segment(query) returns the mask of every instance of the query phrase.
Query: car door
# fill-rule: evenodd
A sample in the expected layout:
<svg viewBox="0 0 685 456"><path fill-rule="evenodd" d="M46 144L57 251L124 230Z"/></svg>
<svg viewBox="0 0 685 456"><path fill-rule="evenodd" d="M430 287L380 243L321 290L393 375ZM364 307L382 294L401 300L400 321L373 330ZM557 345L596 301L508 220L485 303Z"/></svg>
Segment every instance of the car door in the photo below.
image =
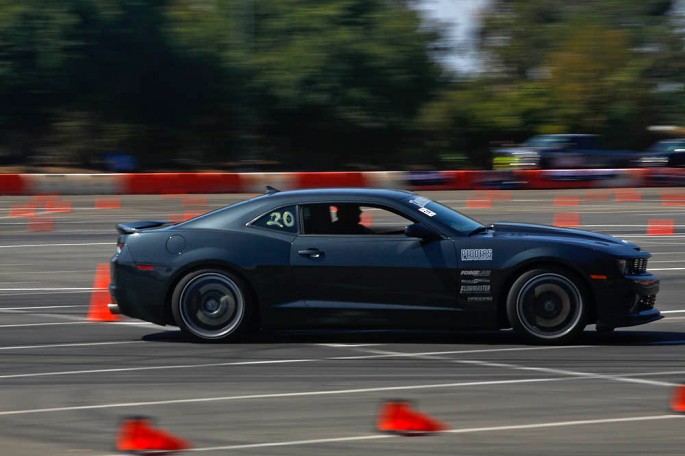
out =
<svg viewBox="0 0 685 456"><path fill-rule="evenodd" d="M301 205L300 209L304 229L293 241L291 252L291 263L299 293L304 299L310 314L308 323L315 326L368 328L377 327L410 328L450 328L456 326L460 311L457 307L458 260L453 242L448 239L438 239L428 242L405 236L404 227L415 222L393 209L379 205L362 206L361 223L366 225L367 230L336 234L332 228L337 207L346 203L332 202L324 204Z"/></svg>

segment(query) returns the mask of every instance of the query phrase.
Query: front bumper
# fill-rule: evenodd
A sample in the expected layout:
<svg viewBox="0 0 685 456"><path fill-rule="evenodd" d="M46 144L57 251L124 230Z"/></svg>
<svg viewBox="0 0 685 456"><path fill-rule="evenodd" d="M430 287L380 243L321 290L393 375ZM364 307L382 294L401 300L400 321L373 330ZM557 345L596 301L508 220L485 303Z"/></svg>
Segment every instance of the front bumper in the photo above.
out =
<svg viewBox="0 0 685 456"><path fill-rule="evenodd" d="M656 296L659 290L660 281L658 277L651 274L645 274L638 276L628 276L608 284L600 290L596 291L596 306L597 314L596 325L600 328L612 328L634 326L648 323L664 318L655 306Z"/></svg>

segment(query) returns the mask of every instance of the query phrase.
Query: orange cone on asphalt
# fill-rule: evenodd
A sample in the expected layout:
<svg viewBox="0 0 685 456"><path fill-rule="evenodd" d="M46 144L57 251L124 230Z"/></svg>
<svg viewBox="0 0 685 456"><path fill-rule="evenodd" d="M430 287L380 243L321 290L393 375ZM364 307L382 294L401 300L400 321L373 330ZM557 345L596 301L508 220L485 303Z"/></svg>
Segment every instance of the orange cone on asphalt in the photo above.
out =
<svg viewBox="0 0 685 456"><path fill-rule="evenodd" d="M647 231L647 235L654 236L664 236L673 235L675 231L675 221L672 219L650 219L648 223Z"/></svg>
<svg viewBox="0 0 685 456"><path fill-rule="evenodd" d="M108 305L110 302L110 297L108 287L110 279L109 274L109 264L98 264L93 286L93 291L91 297L89 311L87 318L90 321L118 321L120 317L110 312Z"/></svg>
<svg viewBox="0 0 685 456"><path fill-rule="evenodd" d="M554 200L553 206L578 206L580 203L580 197L576 195L565 195L561 196L557 196Z"/></svg>
<svg viewBox="0 0 685 456"><path fill-rule="evenodd" d="M186 207L198 206L203 207L208 205L207 197L203 195L184 195L182 204Z"/></svg>
<svg viewBox="0 0 685 456"><path fill-rule="evenodd" d="M553 225L559 227L576 227L580 226L580 214L577 212L559 212L554 214L554 218Z"/></svg>
<svg viewBox="0 0 685 456"><path fill-rule="evenodd" d="M681 413L685 413L685 385L678 385L674 390L672 394L670 403L671 409L675 412Z"/></svg>
<svg viewBox="0 0 685 456"><path fill-rule="evenodd" d="M637 202L642 201L642 194L640 191L632 189L622 189L616 190L615 197L615 202Z"/></svg>
<svg viewBox="0 0 685 456"><path fill-rule="evenodd" d="M50 215L36 215L29 218L28 229L30 231L54 231L54 217Z"/></svg>
<svg viewBox="0 0 685 456"><path fill-rule="evenodd" d="M130 452L136 454L169 454L191 448L191 444L187 441L166 431L152 426L150 419L145 417L131 417L123 420L117 437L116 446L116 450L124 452Z"/></svg>
<svg viewBox="0 0 685 456"><path fill-rule="evenodd" d="M423 413L412 409L409 402L405 401L389 401L382 405L377 421L377 429L382 432L396 433L402 435L421 435L439 432L449 428L446 424Z"/></svg>
<svg viewBox="0 0 685 456"><path fill-rule="evenodd" d="M492 200L489 198L468 198L466 202L466 208L491 208L492 206Z"/></svg>
<svg viewBox="0 0 685 456"><path fill-rule="evenodd" d="M95 198L95 209L121 209L121 198L117 197L103 197L101 198Z"/></svg>

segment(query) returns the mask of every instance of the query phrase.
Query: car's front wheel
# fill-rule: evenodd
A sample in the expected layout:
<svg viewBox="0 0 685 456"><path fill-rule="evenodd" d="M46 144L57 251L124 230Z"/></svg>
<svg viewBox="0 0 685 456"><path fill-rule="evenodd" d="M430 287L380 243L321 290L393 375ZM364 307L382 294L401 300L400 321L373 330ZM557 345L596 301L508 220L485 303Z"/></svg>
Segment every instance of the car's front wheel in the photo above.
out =
<svg viewBox="0 0 685 456"><path fill-rule="evenodd" d="M183 277L175 287L172 297L172 311L175 321L184 334L196 339L208 341L214 341L234 339L243 333L248 325L251 315L251 308L246 286L240 278L225 271L213 269L205 269L192 272Z"/></svg>
<svg viewBox="0 0 685 456"><path fill-rule="evenodd" d="M586 314L588 305L583 286L579 282L573 275L564 270L556 268L530 270L520 275L514 282L508 293L507 304L507 312L511 325L517 333L529 342L549 344L564 344L573 341L584 329L586 325Z"/></svg>

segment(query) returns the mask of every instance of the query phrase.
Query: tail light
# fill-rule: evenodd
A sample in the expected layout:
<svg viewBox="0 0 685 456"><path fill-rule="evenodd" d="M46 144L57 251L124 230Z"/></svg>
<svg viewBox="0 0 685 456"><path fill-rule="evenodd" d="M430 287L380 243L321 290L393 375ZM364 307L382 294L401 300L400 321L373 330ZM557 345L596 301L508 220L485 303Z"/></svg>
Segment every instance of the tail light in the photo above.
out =
<svg viewBox="0 0 685 456"><path fill-rule="evenodd" d="M116 253L117 255L121 253L125 246L125 243L121 241L118 241L116 249Z"/></svg>

